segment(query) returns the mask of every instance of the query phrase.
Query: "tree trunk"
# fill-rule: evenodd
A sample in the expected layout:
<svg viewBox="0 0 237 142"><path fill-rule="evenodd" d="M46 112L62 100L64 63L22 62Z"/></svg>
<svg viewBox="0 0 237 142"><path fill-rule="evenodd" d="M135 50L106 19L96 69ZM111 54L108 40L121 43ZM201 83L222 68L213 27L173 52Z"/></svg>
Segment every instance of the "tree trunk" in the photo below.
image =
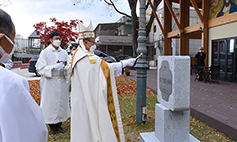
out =
<svg viewBox="0 0 237 142"><path fill-rule="evenodd" d="M138 46L137 42L138 34L138 30L136 30L140 27L138 27L139 25L136 11L137 7L137 0L128 0L129 6L131 10L132 20L132 45L133 53L133 57L135 57L137 52L136 53L137 49L137 45Z"/></svg>

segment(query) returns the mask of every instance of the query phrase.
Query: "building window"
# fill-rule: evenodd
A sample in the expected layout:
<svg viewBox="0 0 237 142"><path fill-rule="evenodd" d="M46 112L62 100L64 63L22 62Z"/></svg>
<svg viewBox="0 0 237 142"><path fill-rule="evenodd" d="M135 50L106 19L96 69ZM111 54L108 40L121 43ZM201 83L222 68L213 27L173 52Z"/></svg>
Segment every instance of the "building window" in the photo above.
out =
<svg viewBox="0 0 237 142"><path fill-rule="evenodd" d="M234 38L230 38L214 40L212 42L212 64L215 65L220 65L219 79L222 80L234 82L237 82L237 43L237 39L236 37Z"/></svg>
<svg viewBox="0 0 237 142"><path fill-rule="evenodd" d="M153 29L154 33L156 32L156 24Z"/></svg>

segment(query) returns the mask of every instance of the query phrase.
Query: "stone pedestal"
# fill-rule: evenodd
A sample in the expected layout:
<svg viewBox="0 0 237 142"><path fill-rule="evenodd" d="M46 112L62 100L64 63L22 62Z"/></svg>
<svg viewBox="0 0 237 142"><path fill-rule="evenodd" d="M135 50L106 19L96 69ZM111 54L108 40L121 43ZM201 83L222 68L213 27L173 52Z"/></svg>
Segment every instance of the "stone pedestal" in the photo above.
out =
<svg viewBox="0 0 237 142"><path fill-rule="evenodd" d="M149 132L147 133L140 133L140 138L139 142L162 142L158 140L155 135L155 132ZM189 135L189 139L190 141L188 142L201 142L195 138L195 137L190 134ZM180 141L176 141L174 142L178 142ZM180 142L182 142L181 140Z"/></svg>
<svg viewBox="0 0 237 142"><path fill-rule="evenodd" d="M155 113L156 113L155 122L155 132L147 133L140 133L140 142L200 142L196 138L189 134L190 120L190 108L189 110L190 104L190 56L158 56L157 80L157 89L158 89L157 93L158 100L161 104L156 104L156 108Z"/></svg>
<svg viewBox="0 0 237 142"><path fill-rule="evenodd" d="M155 134L160 141L163 142L179 142L177 141L184 142L189 142L189 134L190 116L190 112L189 110L179 111L172 111L170 110L166 107L160 104L156 104L156 109L155 128Z"/></svg>

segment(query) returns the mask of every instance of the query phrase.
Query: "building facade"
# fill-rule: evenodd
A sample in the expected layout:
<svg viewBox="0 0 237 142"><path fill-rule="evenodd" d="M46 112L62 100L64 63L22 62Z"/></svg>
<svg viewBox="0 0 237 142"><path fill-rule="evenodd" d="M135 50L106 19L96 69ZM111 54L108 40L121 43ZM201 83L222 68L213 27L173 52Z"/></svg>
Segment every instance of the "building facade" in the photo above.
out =
<svg viewBox="0 0 237 142"><path fill-rule="evenodd" d="M149 33L148 42L154 46L153 53L153 59L156 64L157 60L158 56L163 55L164 43L164 37L162 32L160 28L156 19L155 18L153 24L151 28L151 32ZM189 39L189 53L190 57L195 57L196 52L198 52L200 46L201 47L202 46L202 42L201 39ZM193 8L191 8L190 11L190 16L189 25L194 25L201 22L197 14ZM164 19L164 5L163 0L159 5L156 11L156 13L163 27ZM175 38L173 38L171 42L172 54L173 55L179 55L179 37ZM173 3L172 6L172 8L177 18L179 18L180 13L180 9L178 4L177 3ZM151 15L152 11L151 7L149 7L146 12L146 17L147 21L149 20ZM175 23L174 19L172 19L172 31L178 30L178 28L176 24Z"/></svg>
<svg viewBox="0 0 237 142"><path fill-rule="evenodd" d="M179 40L179 55L188 55L192 56L190 53L192 49L190 46L190 39L197 39L201 40L201 45L204 49L207 56L205 60L205 65L209 67L213 65L220 66L220 72L219 79L226 81L237 82L237 40L237 32L235 27L237 24L237 0L163 0L163 21L158 18L155 19L159 23L159 27L161 30L163 38L163 51L164 55L173 55L173 49L172 47L174 38ZM199 23L190 24L191 14L192 9L194 9L200 21ZM172 8L173 5L178 5L179 9L179 15L177 16ZM177 29L173 28L174 23L177 27Z"/></svg>
<svg viewBox="0 0 237 142"><path fill-rule="evenodd" d="M132 56L133 55L132 46L132 28L131 19L127 17L124 16L117 21L118 22L112 23L102 23L98 24L96 28L94 30L96 39L95 40L97 46L97 50L98 49L102 51L111 56L115 56L123 54Z"/></svg>

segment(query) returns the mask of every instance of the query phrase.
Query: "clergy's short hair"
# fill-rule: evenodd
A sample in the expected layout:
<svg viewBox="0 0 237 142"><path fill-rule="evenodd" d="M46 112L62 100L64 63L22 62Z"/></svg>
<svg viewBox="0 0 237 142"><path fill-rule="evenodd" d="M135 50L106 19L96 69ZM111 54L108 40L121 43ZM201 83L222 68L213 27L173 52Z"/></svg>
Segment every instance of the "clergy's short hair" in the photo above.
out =
<svg viewBox="0 0 237 142"><path fill-rule="evenodd" d="M52 32L49 37L51 38L49 39L53 39L54 36L60 36L61 37L60 33L56 32Z"/></svg>
<svg viewBox="0 0 237 142"><path fill-rule="evenodd" d="M6 35L10 37L14 30L14 28L12 20L9 14L4 11L1 9L0 10L0 32L2 32L6 34Z"/></svg>

